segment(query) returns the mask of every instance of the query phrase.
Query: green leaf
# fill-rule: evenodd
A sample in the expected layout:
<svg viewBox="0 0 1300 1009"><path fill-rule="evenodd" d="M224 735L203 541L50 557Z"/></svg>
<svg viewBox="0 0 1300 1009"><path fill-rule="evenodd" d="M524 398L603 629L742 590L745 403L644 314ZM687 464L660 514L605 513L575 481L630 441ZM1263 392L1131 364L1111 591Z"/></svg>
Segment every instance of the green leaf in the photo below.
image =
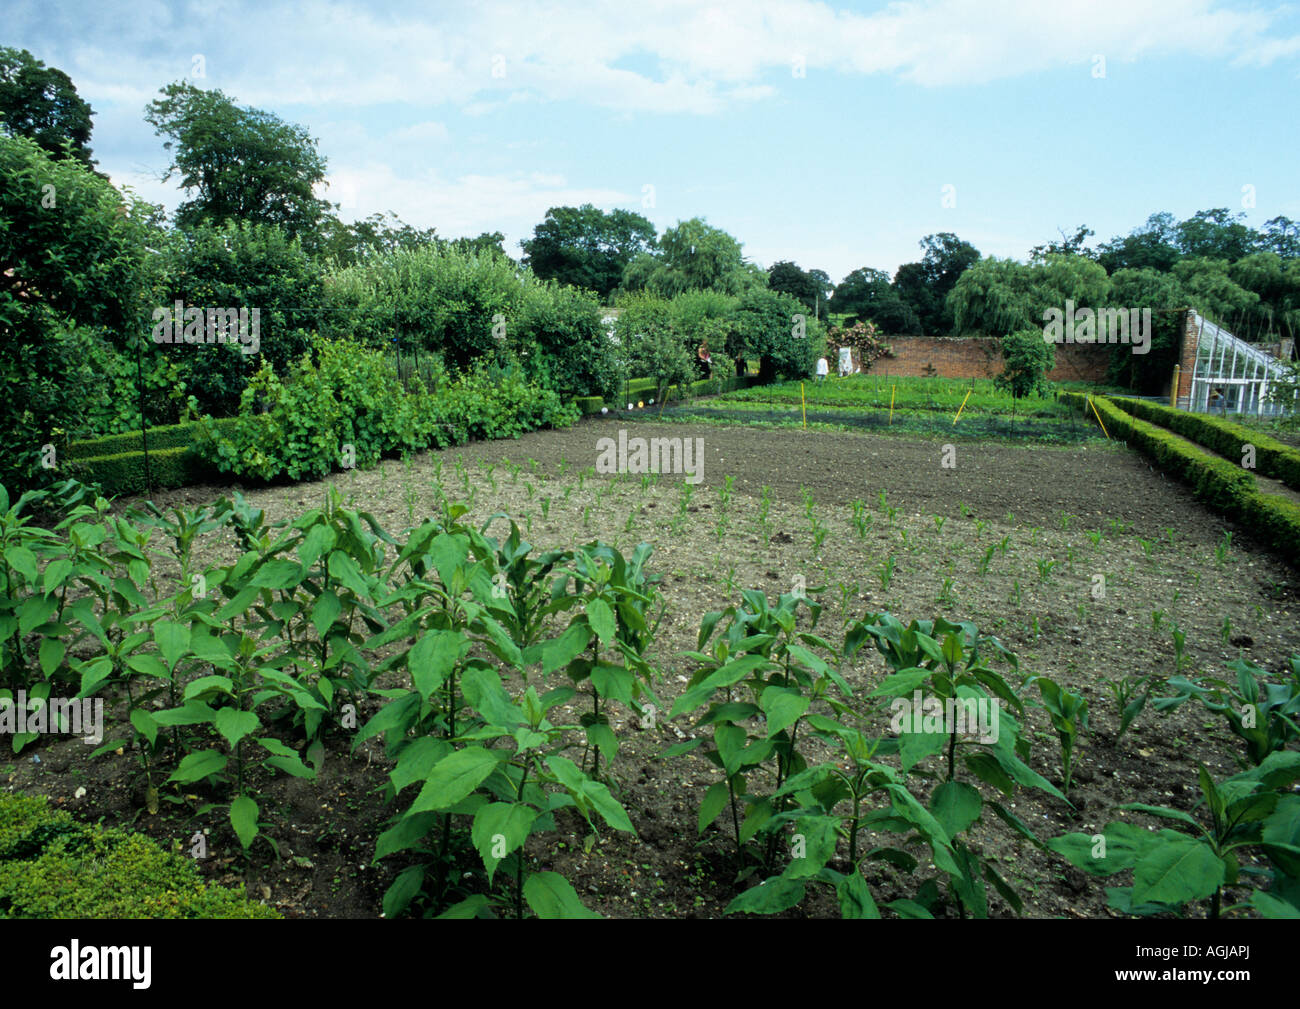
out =
<svg viewBox="0 0 1300 1009"><path fill-rule="evenodd" d="M190 626L167 619L159 619L152 627L153 638L165 662L173 670L183 655L189 650L191 637Z"/></svg>
<svg viewBox="0 0 1300 1009"><path fill-rule="evenodd" d="M588 599L585 607L589 624L591 628L599 638L602 645L608 646L615 639L617 628L615 618L611 609L605 601L597 597Z"/></svg>
<svg viewBox="0 0 1300 1009"><path fill-rule="evenodd" d="M404 912L411 902L421 891L423 885L425 870L424 865L416 865L408 868L398 875L386 892L383 899L383 911L385 918L392 919Z"/></svg>
<svg viewBox="0 0 1300 1009"><path fill-rule="evenodd" d="M156 740L158 728L158 724L149 712L137 707L130 712L130 721L133 727L143 736L147 739L151 747L156 745Z"/></svg>
<svg viewBox="0 0 1300 1009"><path fill-rule="evenodd" d="M157 655L150 653L138 653L129 656L126 663L129 669L139 674L164 679L170 679L170 672Z"/></svg>
<svg viewBox="0 0 1300 1009"><path fill-rule="evenodd" d="M234 689L233 683L230 678L222 675L209 675L197 678L186 685L183 695L183 700L188 701L198 698L211 691L222 693L233 697Z"/></svg>
<svg viewBox="0 0 1300 1009"><path fill-rule="evenodd" d="M930 798L930 810L945 830L949 837L954 837L964 831L979 819L984 801L977 789L966 783L953 780L944 782L935 788ZM954 636L950 635L945 641L953 640Z"/></svg>
<svg viewBox="0 0 1300 1009"><path fill-rule="evenodd" d="M583 906L571 884L560 874L548 871L531 874L524 883L523 892L525 900L540 919L559 919L568 918L589 919L602 917Z"/></svg>
<svg viewBox="0 0 1300 1009"><path fill-rule="evenodd" d="M248 584L253 587L282 590L295 586L301 582L303 575L302 567L298 562L286 559L273 559L262 564Z"/></svg>
<svg viewBox="0 0 1300 1009"><path fill-rule="evenodd" d="M426 632L411 649L408 656L408 663L414 684L423 699L427 702L431 694L438 689L452 672L468 647L468 642L460 632L435 630Z"/></svg>
<svg viewBox="0 0 1300 1009"><path fill-rule="evenodd" d="M254 731L260 726L260 720L254 712L248 711L243 711L233 708L221 708L216 713L213 724L217 730L227 741L232 749L237 745L240 739Z"/></svg>
<svg viewBox="0 0 1300 1009"><path fill-rule="evenodd" d="M472 842L481 855L491 884L498 863L511 852L525 845L539 811L523 803L494 802L482 806L474 816L471 834Z"/></svg>
<svg viewBox="0 0 1300 1009"><path fill-rule="evenodd" d="M258 805L253 799L247 796L238 796L232 802L230 808L230 820L243 848L247 850L259 832L257 819L259 814Z"/></svg>
<svg viewBox="0 0 1300 1009"><path fill-rule="evenodd" d="M557 670L564 668L585 649L590 642L592 634L591 628L584 621L575 621L569 625L559 637L545 642L542 649L542 660L543 674L548 675Z"/></svg>
<svg viewBox="0 0 1300 1009"><path fill-rule="evenodd" d="M1205 842L1169 831L1160 831L1166 841L1142 857L1134 867L1132 900L1135 905L1150 902L1177 904L1204 898L1212 894L1224 881L1225 864Z"/></svg>
<svg viewBox="0 0 1300 1009"><path fill-rule="evenodd" d="M330 589L323 589L313 603L311 610L311 621L318 635L323 638L341 612L342 604L336 593Z"/></svg>
<svg viewBox="0 0 1300 1009"><path fill-rule="evenodd" d="M227 765L227 756L213 750L204 750L191 753L182 759L176 770L167 780L185 784L203 779L222 770Z"/></svg>
<svg viewBox="0 0 1300 1009"><path fill-rule="evenodd" d="M729 792L725 781L713 783L706 792L699 809L697 828L701 835L707 827L713 823L729 801Z"/></svg>
<svg viewBox="0 0 1300 1009"><path fill-rule="evenodd" d="M62 662L65 654L66 648L62 640L58 638L46 638L41 642L38 655L40 666L45 676L49 677L58 669Z"/></svg>
<svg viewBox="0 0 1300 1009"><path fill-rule="evenodd" d="M499 755L481 747L470 746L455 752L434 765L419 795L407 815L430 810L441 810L458 803L477 788L499 764Z"/></svg>
<svg viewBox="0 0 1300 1009"><path fill-rule="evenodd" d="M683 693L674 704L670 714L670 718L689 712L707 701L717 688L730 686L741 680L754 671L771 666L771 662L761 655L745 655L723 665Z"/></svg>
<svg viewBox="0 0 1300 1009"><path fill-rule="evenodd" d="M739 895L729 903L724 912L728 914L738 912L758 914L776 914L795 906L802 901L805 894L805 883L801 880L782 877L773 877Z"/></svg>
<svg viewBox="0 0 1300 1009"><path fill-rule="evenodd" d="M792 725L808 710L810 701L796 689L774 686L770 686L763 690L760 700L760 706L766 715L767 723L767 734L770 738Z"/></svg>
<svg viewBox="0 0 1300 1009"><path fill-rule="evenodd" d="M1264 918L1277 919L1300 919L1300 909L1291 904L1263 891L1256 890L1252 893L1251 904Z"/></svg>
<svg viewBox="0 0 1300 1009"><path fill-rule="evenodd" d="M841 878L835 886L843 919L879 919L881 915L867 884L855 867L850 874Z"/></svg>
<svg viewBox="0 0 1300 1009"><path fill-rule="evenodd" d="M374 859L377 861L387 855L415 846L427 836L431 828L442 820L442 815L435 812L426 812L405 817L391 828L382 832L377 839Z"/></svg>

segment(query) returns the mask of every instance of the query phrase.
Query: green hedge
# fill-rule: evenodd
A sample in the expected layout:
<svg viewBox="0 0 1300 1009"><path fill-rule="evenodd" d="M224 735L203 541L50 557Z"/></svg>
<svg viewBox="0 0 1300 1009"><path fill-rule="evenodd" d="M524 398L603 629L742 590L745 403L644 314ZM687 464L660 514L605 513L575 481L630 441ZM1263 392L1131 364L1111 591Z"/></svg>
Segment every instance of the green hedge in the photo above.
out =
<svg viewBox="0 0 1300 1009"><path fill-rule="evenodd" d="M1165 472L1189 485L1197 497L1226 515L1249 526L1253 535L1293 563L1300 563L1300 505L1278 495L1259 493L1254 475L1248 470L1192 446L1168 430L1132 416L1105 398L1092 395L1091 400L1110 436L1124 441L1153 458ZM1062 392L1060 399L1092 415L1085 394Z"/></svg>
<svg viewBox="0 0 1300 1009"><path fill-rule="evenodd" d="M584 396L575 398L575 404L584 415L599 413L604 405L604 400L599 396Z"/></svg>
<svg viewBox="0 0 1300 1009"><path fill-rule="evenodd" d="M146 481L145 453L138 451L71 460L67 467L69 474L84 483L98 485L105 496L142 493L148 490L150 481ZM157 450L150 449L148 456L148 471L153 488L174 488L200 482L213 474L213 470L189 446Z"/></svg>
<svg viewBox="0 0 1300 1009"><path fill-rule="evenodd" d="M757 384L757 376L751 375L741 376L729 375L697 380L691 383L690 390L692 396L716 395ZM656 380L649 378L639 378L628 381L626 389L626 399L621 403L615 402L615 408L626 406L627 402L635 403L646 401L647 395L652 396L657 392ZM674 385L667 387L665 401L680 399L678 386ZM596 409L588 412L599 412L599 404ZM622 386L618 395L623 395Z"/></svg>
<svg viewBox="0 0 1300 1009"><path fill-rule="evenodd" d="M1116 400L1131 415L1156 423L1236 462L1241 462L1243 444L1255 446L1255 469L1261 474L1281 481L1293 489L1300 490L1300 450L1278 441L1261 432L1227 420L1139 400L1121 398Z"/></svg>
<svg viewBox="0 0 1300 1009"><path fill-rule="evenodd" d="M248 899L240 891L203 882L190 859L165 851L156 842L137 833L76 823L66 812L50 810L46 798L0 794L0 918L108 919L113 918L282 918L276 910Z"/></svg>
<svg viewBox="0 0 1300 1009"><path fill-rule="evenodd" d="M72 442L67 449L67 458L80 459L118 455L123 453L140 452L143 448L140 431L128 433ZM195 444L200 425L197 421L157 427L148 429L148 447L151 454L156 450L189 446ZM219 429L228 428L236 422L236 418L225 418L215 422Z"/></svg>

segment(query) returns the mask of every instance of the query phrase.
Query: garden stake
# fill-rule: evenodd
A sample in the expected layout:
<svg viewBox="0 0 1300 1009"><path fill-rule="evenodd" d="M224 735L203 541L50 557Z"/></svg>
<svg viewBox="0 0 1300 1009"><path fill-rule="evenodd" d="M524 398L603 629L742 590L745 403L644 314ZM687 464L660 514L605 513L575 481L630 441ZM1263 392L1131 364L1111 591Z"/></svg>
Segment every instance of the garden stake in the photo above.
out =
<svg viewBox="0 0 1300 1009"><path fill-rule="evenodd" d="M955 425L960 417L961 413L964 409L965 404L971 394L974 391L972 387L963 400L961 405L954 419L953 425Z"/></svg>

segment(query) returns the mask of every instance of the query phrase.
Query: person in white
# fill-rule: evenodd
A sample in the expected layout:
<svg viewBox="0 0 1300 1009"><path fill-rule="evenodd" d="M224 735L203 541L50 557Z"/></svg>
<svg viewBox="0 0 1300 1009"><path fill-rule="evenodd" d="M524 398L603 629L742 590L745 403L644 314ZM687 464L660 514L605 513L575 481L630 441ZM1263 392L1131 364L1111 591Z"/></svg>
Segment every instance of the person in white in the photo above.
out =
<svg viewBox="0 0 1300 1009"><path fill-rule="evenodd" d="M823 357L818 359L816 366L816 378L819 382L824 380L827 376L829 372L829 367L827 359Z"/></svg>

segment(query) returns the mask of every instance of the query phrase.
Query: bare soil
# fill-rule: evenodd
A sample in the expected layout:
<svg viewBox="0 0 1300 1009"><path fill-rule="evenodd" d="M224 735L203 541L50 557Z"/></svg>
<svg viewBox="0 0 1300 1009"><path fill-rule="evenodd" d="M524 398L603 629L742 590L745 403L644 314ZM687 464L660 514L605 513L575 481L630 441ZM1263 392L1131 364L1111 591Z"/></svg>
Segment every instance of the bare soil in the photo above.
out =
<svg viewBox="0 0 1300 1009"><path fill-rule="evenodd" d="M760 588L772 598L797 583L825 587L819 632L834 642L846 621L885 609L902 618L971 620L1019 654L1021 675L1046 674L1089 699L1092 730L1077 756L1072 809L1047 795L1019 791L1013 810L1043 838L1070 831L1096 832L1131 801L1194 809L1198 761L1218 778L1236 772L1242 748L1221 723L1189 704L1164 717L1149 711L1117 742L1118 713L1105 679L1176 672L1170 627L1186 632L1187 672L1218 675L1240 653L1273 670L1299 649L1296 573L1131 452L1109 443L1061 449L986 442L909 440L853 434L653 423L648 419L586 420L573 429L469 446L331 478L340 493L396 533L436 512L434 483L455 501L472 497L476 521L507 511L539 549L604 539L625 551L647 540L667 608L650 656L660 670L655 692L670 706L692 670L680 653L694 647L700 618L737 601L741 588ZM245 880L251 890L293 917L377 917L383 892L406 863L396 858L371 866L375 839L393 812L379 795L389 768L374 740L356 749L339 735L316 782L277 776L258 783L267 832L280 847L258 846L246 868L221 813L195 814L198 802L178 795L155 816L143 812L143 787L129 758L86 759L91 748L75 740L46 743L0 764L0 779L11 789L44 794L83 817L133 826L188 848L195 830L208 830L209 857L200 864L214 880ZM739 890L733 846L721 820L697 837L698 802L718 772L702 758L658 759L662 749L695 731L686 719L648 732L623 710L611 716L622 746L609 780L637 829L637 837L605 833L588 849L579 820L529 843L534 866L562 871L592 909L614 917L716 917ZM1085 876L986 817L971 839L1023 896L1028 917L1110 917L1104 886L1121 884ZM687 492L681 475L579 476L598 460L598 438L617 437L619 424L632 436L703 438L703 480ZM289 518L320 501L327 487L319 483L241 490L274 519ZM1060 786L1060 752L1045 713L1031 708L1027 731L1034 743L1031 766ZM929 862L922 851L915 873L873 867L867 878L878 903L914 895ZM207 503L232 489L210 485L155 495L158 505ZM843 671L857 689L883 676L884 663L865 651ZM814 896L789 916L839 916L832 901ZM828 533L816 551L805 507L805 490ZM852 521L852 501L863 500L872 523L860 532ZM896 568L886 588L879 571L890 555ZM1012 914L1001 898L991 895L991 914ZM729 506L719 493L733 477Z"/></svg>

